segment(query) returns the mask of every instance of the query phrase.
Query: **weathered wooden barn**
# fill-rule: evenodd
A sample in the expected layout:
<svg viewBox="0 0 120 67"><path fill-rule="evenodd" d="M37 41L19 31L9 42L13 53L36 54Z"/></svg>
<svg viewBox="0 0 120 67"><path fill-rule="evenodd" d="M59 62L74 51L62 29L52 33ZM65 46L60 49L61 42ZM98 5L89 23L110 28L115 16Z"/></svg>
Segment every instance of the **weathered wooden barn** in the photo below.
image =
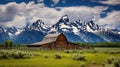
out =
<svg viewBox="0 0 120 67"><path fill-rule="evenodd" d="M31 44L28 45L28 47L36 47L48 49L78 49L79 48L78 44L76 44L69 42L68 41L66 37L63 33L58 33L56 34L49 34L44 37L43 41Z"/></svg>

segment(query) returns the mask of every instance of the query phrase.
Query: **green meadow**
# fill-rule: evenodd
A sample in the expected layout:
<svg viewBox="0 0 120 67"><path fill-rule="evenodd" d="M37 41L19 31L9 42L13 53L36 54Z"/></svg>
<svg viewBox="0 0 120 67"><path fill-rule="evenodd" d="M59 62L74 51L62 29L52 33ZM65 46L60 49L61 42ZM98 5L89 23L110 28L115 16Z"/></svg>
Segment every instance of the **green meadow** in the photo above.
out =
<svg viewBox="0 0 120 67"><path fill-rule="evenodd" d="M26 58L23 57L19 58L15 56L16 57L7 56L7 58L2 56L0 56L0 57L4 57L2 58L0 58L0 67L113 67L114 63L109 63L109 58L110 58L114 59L113 58L118 60L118 65L120 65L120 60L117 59L120 59L120 48L96 48L92 49L88 49L72 50L19 50L24 52L30 53L30 57ZM6 53L8 51L8 53L16 50L7 50L6 49ZM37 55L32 55L32 53L35 54ZM0 50L1 51L5 52L4 51L4 50ZM27 55L26 53L23 54ZM13 54L12 56L14 56ZM1 53L2 55L2 52Z"/></svg>

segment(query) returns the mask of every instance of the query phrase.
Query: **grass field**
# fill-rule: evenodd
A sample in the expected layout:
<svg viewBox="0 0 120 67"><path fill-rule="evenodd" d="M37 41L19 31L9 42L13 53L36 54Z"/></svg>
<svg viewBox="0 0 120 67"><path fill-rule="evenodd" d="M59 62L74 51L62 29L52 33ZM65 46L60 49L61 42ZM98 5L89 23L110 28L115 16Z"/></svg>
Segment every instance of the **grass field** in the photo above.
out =
<svg viewBox="0 0 120 67"><path fill-rule="evenodd" d="M0 67L80 67L80 64L83 64L87 67L103 67L102 65L106 63L107 58L108 58L112 56L117 57L115 58L120 58L120 48L97 48L93 49L89 49L75 50L28 50L30 51L26 50L23 50L21 51L34 52L40 55L38 56L34 56L30 58L22 59L15 59L11 58L7 59L0 59ZM73 60L73 57L75 54L84 56L85 58L85 60ZM61 58L62 59L58 58L59 59L54 58L57 57L54 55L59 54Z"/></svg>

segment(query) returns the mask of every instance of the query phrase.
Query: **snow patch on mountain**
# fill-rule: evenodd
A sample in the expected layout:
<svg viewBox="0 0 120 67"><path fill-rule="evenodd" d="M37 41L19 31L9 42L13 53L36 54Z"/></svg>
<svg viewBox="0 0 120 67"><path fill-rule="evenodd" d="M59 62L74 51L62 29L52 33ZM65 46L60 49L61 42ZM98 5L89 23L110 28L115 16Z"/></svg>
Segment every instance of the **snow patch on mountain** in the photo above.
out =
<svg viewBox="0 0 120 67"><path fill-rule="evenodd" d="M73 31L76 35L77 34L79 33L79 29L78 31L77 27L73 26L72 25Z"/></svg>
<svg viewBox="0 0 120 67"><path fill-rule="evenodd" d="M71 27L63 23L61 23L60 26L61 30L63 28L71 28Z"/></svg>
<svg viewBox="0 0 120 67"><path fill-rule="evenodd" d="M56 28L51 28L51 30L49 31L53 32L57 31Z"/></svg>

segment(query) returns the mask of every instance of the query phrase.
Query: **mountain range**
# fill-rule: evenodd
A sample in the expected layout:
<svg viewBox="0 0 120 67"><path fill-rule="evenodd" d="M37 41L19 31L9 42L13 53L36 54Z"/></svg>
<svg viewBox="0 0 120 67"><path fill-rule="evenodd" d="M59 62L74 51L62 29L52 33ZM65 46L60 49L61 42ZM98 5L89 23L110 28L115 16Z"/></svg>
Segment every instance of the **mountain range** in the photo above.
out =
<svg viewBox="0 0 120 67"><path fill-rule="evenodd" d="M41 20L37 20L37 21L30 24L25 24L27 25L23 28L10 27L6 27L0 26L0 43L4 43L5 40L12 40L14 43L19 44L28 44L38 42L43 40L41 39L43 39L45 35L50 34L58 33L62 33L67 37L68 41L73 42L84 42L89 43L106 42L120 42L120 34L119 34L115 32L119 32L119 30L115 29L113 30L109 29L105 29L96 24L91 20L88 22L84 22L80 20L73 21L69 21L69 19L67 15L65 15L61 17L59 21L55 24L51 26L45 25L43 21Z"/></svg>

